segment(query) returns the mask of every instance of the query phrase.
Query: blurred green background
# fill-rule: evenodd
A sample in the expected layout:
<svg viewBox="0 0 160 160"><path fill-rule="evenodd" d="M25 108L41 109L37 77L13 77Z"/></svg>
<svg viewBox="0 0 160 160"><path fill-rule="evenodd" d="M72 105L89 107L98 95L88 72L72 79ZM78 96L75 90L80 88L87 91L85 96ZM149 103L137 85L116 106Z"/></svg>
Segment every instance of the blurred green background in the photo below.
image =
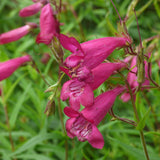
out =
<svg viewBox="0 0 160 160"><path fill-rule="evenodd" d="M44 82L39 74L29 65L20 68L10 77L2 82L4 93L5 104L0 97L0 160L65 160L66 141L68 144L68 160L141 160L145 159L138 131L133 126L117 120L111 122L111 116L108 114L98 127L104 137L105 145L102 150L98 150L91 147L88 142L79 142L76 137L72 140L63 133L58 110L58 101L55 96L55 114L51 116L47 117L44 113L48 98L52 94L43 92L49 87ZM62 12L60 16L60 22L64 24L61 27L61 32L77 38L80 42L101 37L114 36L117 29L118 16L110 0L62 0ZM19 40L5 45L0 45L0 61L4 61L13 58L26 54L30 54L33 58L42 74L51 85L57 82L58 78L58 64L53 56L45 66L40 60L44 53L48 53L51 51L43 44L36 45L35 41L35 37L39 31L37 28L35 31ZM160 159L160 115L159 104L160 92L156 89L151 89L146 95L154 112L149 114L145 122L144 132L148 150L151 160L156 160ZM160 0L140 0L135 8L137 14L142 40L160 34ZM0 33L6 32L15 28L25 25L25 22L32 22L39 23L39 13L31 17L26 18L22 18L18 16L20 9L32 4L32 0L0 0ZM131 102L124 103L117 98L113 108L114 112L120 117L127 118L134 120L134 114ZM132 37L135 44L139 44L139 37L134 13L132 12L126 24L130 35ZM115 4L120 15L124 18L131 1L125 0L114 0ZM101 87L95 91L95 95L99 95L102 91L109 87L108 84L122 83L120 78L116 76L108 80ZM152 59L152 75L154 80L159 84L159 69L153 54ZM149 107L142 94L140 94L139 105L139 111L142 117L147 111ZM10 130L6 124L6 116L4 106L7 105L10 126ZM156 41L156 46L152 53L157 52L160 59L159 46L159 41ZM124 58L123 54L123 50L120 50L117 56L109 58ZM14 145L14 152L12 152L9 132L12 136ZM61 101L62 110L68 103ZM64 123L68 118L63 115ZM65 80L68 79L66 75Z"/></svg>

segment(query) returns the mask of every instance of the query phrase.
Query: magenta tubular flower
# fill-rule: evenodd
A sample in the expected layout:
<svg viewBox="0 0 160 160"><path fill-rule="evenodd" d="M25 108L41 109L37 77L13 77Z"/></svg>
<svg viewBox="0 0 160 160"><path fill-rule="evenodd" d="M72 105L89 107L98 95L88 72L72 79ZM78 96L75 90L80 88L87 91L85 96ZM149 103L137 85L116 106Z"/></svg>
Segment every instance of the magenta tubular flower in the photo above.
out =
<svg viewBox="0 0 160 160"><path fill-rule="evenodd" d="M39 2L37 3L36 3L32 5L26 7L21 10L20 9L19 16L23 17L26 17L34 15L40 11L43 6L43 4Z"/></svg>
<svg viewBox="0 0 160 160"><path fill-rule="evenodd" d="M12 59L4 62L0 62L0 81L1 81L7 78L12 75L13 72L17 69L24 63L30 61L31 61L31 57L28 55L24 56L21 57Z"/></svg>
<svg viewBox="0 0 160 160"><path fill-rule="evenodd" d="M137 73L136 61L136 57L135 55L132 59L130 68L132 72L129 72L127 78L127 80L131 88L133 93L135 92L136 88L139 85L137 81L137 77L136 73ZM142 87L144 85L149 85L150 83L148 79L147 81L148 77L148 65L146 61L144 61L145 67L145 78L146 78L143 84L142 83ZM125 102L129 101L130 99L130 94L127 92L125 93L121 96L121 99ZM134 99L136 98L134 95Z"/></svg>
<svg viewBox="0 0 160 160"><path fill-rule="evenodd" d="M23 37L27 34L28 34L30 30L37 27L37 24L33 23L27 23L26 25L16 29L10 31L5 33L0 34L0 45L8 43L19 40L19 39Z"/></svg>
<svg viewBox="0 0 160 160"><path fill-rule="evenodd" d="M104 37L106 38L101 38L93 40L91 40L87 42L81 43L81 46L83 50L85 55L83 65L85 65L87 68L92 69L94 68L104 61L116 48L120 48L126 46L130 43L131 43L130 39L126 37Z"/></svg>
<svg viewBox="0 0 160 160"><path fill-rule="evenodd" d="M102 94L95 98L95 102L91 107L83 109L81 112L78 112L69 107L65 107L64 109L64 113L71 118L67 120L66 125L67 135L71 138L77 136L78 140L83 142L84 141L88 141L92 146L93 147L98 149L102 149L104 145L104 142L103 137L99 130L98 130L97 126L102 120L105 116L114 103L115 100L118 95L122 92L123 92L124 88L119 86L112 90L106 92Z"/></svg>
<svg viewBox="0 0 160 160"><path fill-rule="evenodd" d="M53 38L53 36L58 36L59 34L59 23L56 19L53 14L53 12L52 8L50 4L48 4L44 6L41 11L40 18L40 32L37 37L36 42L39 43L43 43L47 45L51 43L51 41Z"/></svg>
<svg viewBox="0 0 160 160"><path fill-rule="evenodd" d="M132 41L127 37L109 37L101 38L93 40L88 41L80 44L80 46L77 41L77 40L72 37L69 38L69 37L62 35L60 35L60 41L63 47L68 50L72 52L73 54L68 57L67 58L64 63L65 66L69 68L72 68L79 64L81 63L81 66L84 66L89 69L89 70L94 68L100 64L117 48L123 47L128 45Z"/></svg>
<svg viewBox="0 0 160 160"><path fill-rule="evenodd" d="M124 63L102 63L91 71L91 72L86 69L82 68L84 69L79 68L78 72L75 74L77 74L77 78L75 78L72 80L70 80L65 83L64 84L62 88L61 95L61 99L64 101L69 98L70 102L70 106L75 110L79 110L81 104L86 107L90 107L93 103L94 101L94 97L93 90L97 89L113 72L122 68L122 67L126 67Z"/></svg>

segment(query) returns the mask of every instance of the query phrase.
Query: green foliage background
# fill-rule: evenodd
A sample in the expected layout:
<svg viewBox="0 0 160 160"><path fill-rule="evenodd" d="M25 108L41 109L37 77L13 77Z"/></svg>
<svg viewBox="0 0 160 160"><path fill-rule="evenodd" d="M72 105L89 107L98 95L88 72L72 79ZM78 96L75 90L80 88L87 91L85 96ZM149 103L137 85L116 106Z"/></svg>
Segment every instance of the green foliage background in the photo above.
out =
<svg viewBox="0 0 160 160"><path fill-rule="evenodd" d="M50 93L44 93L48 86L44 82L39 74L30 66L24 66L19 69L10 77L2 82L4 93L4 98L5 104L0 97L0 160L10 160L14 159L21 160L65 160L65 143L68 142L68 160L123 160L140 160L145 159L138 131L133 126L117 120L111 122L111 116L107 115L98 127L102 133L106 144L102 150L93 149L87 142L79 142L76 138L72 140L63 134L61 124L58 112L58 106L57 98L55 98L55 115L47 117L44 113L45 108L47 104ZM65 24L61 26L62 33L71 35L77 38L80 42L101 37L114 36L119 19L114 8L109 0L63 0L64 7L60 18L60 22ZM43 44L37 45L35 42L35 36L39 31L37 30L16 42L11 43L4 45L0 45L0 61L3 61L20 56L26 53L32 56L41 72L50 84L56 83L58 76L58 64L53 56L47 65L42 64L40 60L43 54L51 51ZM144 132L148 150L151 160L156 160L160 159L160 115L159 104L160 92L156 89L148 91L147 96L154 111L154 114L149 112L145 120ZM20 9L32 4L32 1L26 0L0 0L0 33L6 32L10 30L21 26L27 22L39 22L39 14L26 18L22 18L18 16ZM160 0L141 0L136 7L142 40L158 34L160 34ZM124 103L118 97L113 107L115 114L124 118L134 119L133 109L130 102ZM135 44L139 43L137 24L133 13L128 20L127 25L129 32L132 37ZM124 18L130 1L126 0L114 0L115 4L121 16ZM142 118L148 110L150 108L140 93L137 104ZM8 109L9 119L12 137L15 148L13 153L9 139L9 131L6 122L6 118L4 108L6 104ZM153 58L152 73L154 79L159 83L159 69ZM115 84L118 80L109 79L106 83L99 88L95 93L97 95L103 90L107 89L109 84ZM123 51L116 51L116 56L111 58L122 58ZM71 11L73 8L78 15L76 19ZM67 102L61 102L62 109L67 106ZM64 123L68 118L63 115ZM156 49L159 53L159 43ZM122 83L120 78L118 83Z"/></svg>

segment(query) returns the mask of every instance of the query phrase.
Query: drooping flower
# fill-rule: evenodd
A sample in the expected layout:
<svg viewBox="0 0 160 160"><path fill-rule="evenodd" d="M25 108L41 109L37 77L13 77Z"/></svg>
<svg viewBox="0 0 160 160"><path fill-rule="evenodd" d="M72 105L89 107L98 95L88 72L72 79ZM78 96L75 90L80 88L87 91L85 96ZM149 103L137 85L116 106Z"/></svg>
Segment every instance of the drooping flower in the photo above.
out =
<svg viewBox="0 0 160 160"><path fill-rule="evenodd" d="M94 101L94 97L93 90L97 89L113 72L122 68L122 67L126 67L124 63L103 63L98 66L90 71L84 69L79 68L79 70L77 70L76 76L77 77L73 79L68 81L65 83L64 84L61 91L61 99L64 101L68 99L69 98L70 105L73 109L78 110L79 110L81 104L86 107L90 107L93 103Z"/></svg>
<svg viewBox="0 0 160 160"><path fill-rule="evenodd" d="M7 78L12 75L13 72L17 69L23 64L29 61L31 61L31 57L29 55L25 55L27 56L24 56L12 59L4 62L0 62L0 81L1 81Z"/></svg>
<svg viewBox="0 0 160 160"><path fill-rule="evenodd" d="M77 136L78 140L84 142L82 141L87 141L95 148L102 149L104 145L104 142L103 137L99 130L98 130L97 126L102 120L105 116L114 103L115 100L118 95L122 92L123 92L124 88L119 86L112 90L105 92L97 97L96 96L94 104L91 107L83 109L81 112L78 112L74 110L70 107L65 107L64 109L64 113L71 118L67 120L66 125L67 135L71 138Z"/></svg>
<svg viewBox="0 0 160 160"><path fill-rule="evenodd" d="M40 32L37 37L36 42L39 43L43 43L47 45L51 43L51 39L52 40L54 36L58 36L59 34L59 23L56 19L53 14L53 11L51 6L49 3L43 7L41 11L40 18Z"/></svg>
<svg viewBox="0 0 160 160"><path fill-rule="evenodd" d="M132 72L129 72L127 78L127 80L131 88L133 93L134 93L139 84L138 85L137 78L137 74L136 76L137 72L136 60L136 56L135 55L132 59L130 68ZM147 85L151 84L150 83L148 79L148 64L145 60L144 62L145 68L144 67L145 71L145 80L142 85L142 86ZM127 93L122 94L121 99L125 102L129 101L130 100L130 96L129 92L125 92ZM135 94L134 97L135 99Z"/></svg>
<svg viewBox="0 0 160 160"><path fill-rule="evenodd" d="M19 16L24 17L26 17L34 15L40 11L43 6L44 5L40 2L33 4L24 8L20 10L19 15Z"/></svg>
<svg viewBox="0 0 160 160"><path fill-rule="evenodd" d="M106 38L101 38L93 40L87 42L81 43L81 46L83 50L85 55L83 65L90 69L94 68L103 62L116 48L119 48L127 46L132 41L127 37L104 37Z"/></svg>
<svg viewBox="0 0 160 160"><path fill-rule="evenodd" d="M28 34L31 29L32 31L32 29L37 27L37 24L29 22L29 23L26 24L26 25L16 29L10 31L5 33L0 34L0 45L8 43L19 40L19 39L23 37L27 34Z"/></svg>
<svg viewBox="0 0 160 160"><path fill-rule="evenodd" d="M68 37L62 34L61 33L59 38L61 43L64 48L72 52L72 54L65 60L64 65L69 68L77 67L77 65L82 64L79 66L84 66L89 69L89 70L94 68L100 64L117 48L123 47L128 45L132 41L127 37L108 37L92 40L79 44L77 40L72 37Z"/></svg>

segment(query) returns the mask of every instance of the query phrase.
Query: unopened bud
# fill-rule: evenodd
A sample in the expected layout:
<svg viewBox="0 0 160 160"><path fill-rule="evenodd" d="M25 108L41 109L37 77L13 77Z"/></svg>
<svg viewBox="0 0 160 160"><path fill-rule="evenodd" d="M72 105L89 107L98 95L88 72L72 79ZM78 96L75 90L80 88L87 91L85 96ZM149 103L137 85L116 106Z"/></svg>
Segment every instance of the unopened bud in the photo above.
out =
<svg viewBox="0 0 160 160"><path fill-rule="evenodd" d="M143 83L144 81L145 76L144 65L143 48L142 50L141 48L141 50L137 57L137 82L139 83Z"/></svg>
<svg viewBox="0 0 160 160"><path fill-rule="evenodd" d="M48 101L46 108L44 112L47 116L53 115L55 112L55 101L53 100L49 100L51 101Z"/></svg>

